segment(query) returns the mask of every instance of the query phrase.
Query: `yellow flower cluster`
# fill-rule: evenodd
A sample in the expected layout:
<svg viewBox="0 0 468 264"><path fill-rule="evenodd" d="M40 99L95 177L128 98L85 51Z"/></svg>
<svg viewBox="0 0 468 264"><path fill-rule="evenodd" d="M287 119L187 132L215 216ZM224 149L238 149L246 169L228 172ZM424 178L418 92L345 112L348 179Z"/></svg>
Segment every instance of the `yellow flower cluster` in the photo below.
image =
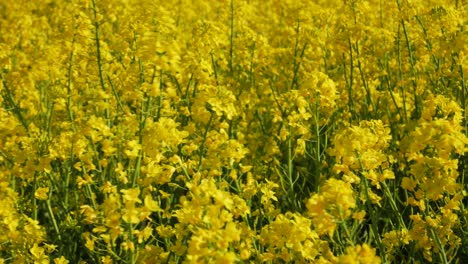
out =
<svg viewBox="0 0 468 264"><path fill-rule="evenodd" d="M286 0L196 0L60 0L14 1L0 0L0 202L0 263L331 263L464 263L468 258L468 224L466 184L468 127L466 8L462 1L432 0L427 1L335 0L324 1Z"/></svg>
<svg viewBox="0 0 468 264"><path fill-rule="evenodd" d="M317 233L321 235L326 234L333 237L336 227L336 222L344 220L351 215L351 209L356 207L355 195L350 183L332 178L325 182L324 186L321 189L319 194L315 194L307 201L306 206L312 218Z"/></svg>

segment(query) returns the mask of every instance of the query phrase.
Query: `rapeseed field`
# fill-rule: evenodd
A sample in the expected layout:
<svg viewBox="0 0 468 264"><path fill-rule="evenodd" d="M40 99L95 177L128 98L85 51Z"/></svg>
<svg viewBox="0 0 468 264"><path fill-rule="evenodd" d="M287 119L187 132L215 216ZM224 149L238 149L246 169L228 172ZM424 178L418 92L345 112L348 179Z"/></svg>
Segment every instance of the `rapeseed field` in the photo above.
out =
<svg viewBox="0 0 468 264"><path fill-rule="evenodd" d="M464 0L199 0L0 0L0 263L64 264L69 263L316 263L320 264L437 263L468 263L467 157L468 121L467 6Z"/></svg>

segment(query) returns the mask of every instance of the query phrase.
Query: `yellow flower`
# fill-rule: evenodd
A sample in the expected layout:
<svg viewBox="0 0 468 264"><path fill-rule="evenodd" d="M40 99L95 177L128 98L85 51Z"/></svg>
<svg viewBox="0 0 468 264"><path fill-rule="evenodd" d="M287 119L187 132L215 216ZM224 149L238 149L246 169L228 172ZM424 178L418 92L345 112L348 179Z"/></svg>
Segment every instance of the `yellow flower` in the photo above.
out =
<svg viewBox="0 0 468 264"><path fill-rule="evenodd" d="M266 248L268 252L278 252L275 258L280 258L284 261L291 261L298 259L305 258L309 260L314 260L316 256L320 254L320 250L315 243L318 239L318 234L311 229L311 220L296 213L278 214L274 221L263 228L260 237L260 241ZM309 247L317 249L315 250L308 250Z"/></svg>
<svg viewBox="0 0 468 264"><path fill-rule="evenodd" d="M43 240L45 236L45 231L44 231L42 226L39 225L39 222L30 218L26 218L27 222L24 228L24 230L26 233L25 235L29 236L33 238L37 239L37 241L43 241Z"/></svg>
<svg viewBox="0 0 468 264"><path fill-rule="evenodd" d="M141 230L135 230L134 233L137 237L138 239L138 243L140 244L147 240L151 237L153 232L153 227L152 229L149 225L144 228L144 229L140 231Z"/></svg>
<svg viewBox="0 0 468 264"><path fill-rule="evenodd" d="M380 257L376 256L375 253L375 249L366 244L362 244L364 245L357 245L353 247L348 247L346 250L346 254L343 255L338 257L338 259L337 263L340 264L378 264L382 263Z"/></svg>
<svg viewBox="0 0 468 264"><path fill-rule="evenodd" d="M146 195L144 199L144 203L145 207L146 208L152 212L162 211L161 210L161 209L158 202L153 200L151 195Z"/></svg>
<svg viewBox="0 0 468 264"><path fill-rule="evenodd" d="M407 177L403 177L401 185L402 188L407 190L410 191L414 191L415 188L417 184L418 183L411 178Z"/></svg>
<svg viewBox="0 0 468 264"><path fill-rule="evenodd" d="M104 153L104 156L107 157L108 157L114 154L118 149L115 147L114 146L112 141L107 139L106 139L102 141L102 146L101 148Z"/></svg>
<svg viewBox="0 0 468 264"><path fill-rule="evenodd" d="M235 253L231 252L226 252L228 253L221 254L216 258L214 263L219 264L228 264L235 263L239 260L238 259Z"/></svg>
<svg viewBox="0 0 468 264"><path fill-rule="evenodd" d="M87 232L86 232L82 235L85 240L85 246L88 250L93 251L95 250L95 243L96 239L91 233Z"/></svg>
<svg viewBox="0 0 468 264"><path fill-rule="evenodd" d="M85 219L84 220L85 222L90 224L95 222L97 217L97 214L95 210L91 206L87 205L84 205L80 206L80 213L84 215Z"/></svg>
<svg viewBox="0 0 468 264"><path fill-rule="evenodd" d="M382 206L380 202L383 199L378 194L374 193L371 189L368 189L364 191L363 192L361 195L361 199L365 201L367 201L367 197L368 195L369 200L374 204L376 204L380 207ZM366 196L365 192L367 192L367 196Z"/></svg>
<svg viewBox="0 0 468 264"><path fill-rule="evenodd" d="M273 191L274 188L278 188L279 186L279 185L271 181L266 180L266 183L264 184L261 185L263 186L259 189L262 193L261 200L262 204L266 204L267 205L271 203L271 200L277 201L278 200L276 196L275 195L275 191Z"/></svg>
<svg viewBox="0 0 468 264"><path fill-rule="evenodd" d="M126 172L122 164L120 162L116 164L118 165L117 166L114 171L117 173L119 181L120 181L125 184L128 183L127 170Z"/></svg>
<svg viewBox="0 0 468 264"><path fill-rule="evenodd" d="M362 210L358 212L357 212L352 215L352 218L360 222L364 221L366 215L366 211Z"/></svg>
<svg viewBox="0 0 468 264"><path fill-rule="evenodd" d="M134 251L135 249L134 243L132 241L128 241L128 240L124 242L121 245L122 249L126 251Z"/></svg>
<svg viewBox="0 0 468 264"><path fill-rule="evenodd" d="M138 142L138 140L132 140L127 142L127 149L125 150L125 154L131 159L138 157L140 154L141 146Z"/></svg>
<svg viewBox="0 0 468 264"><path fill-rule="evenodd" d="M69 261L63 256L59 257L61 258L55 258L54 260L54 264L69 264Z"/></svg>
<svg viewBox="0 0 468 264"><path fill-rule="evenodd" d="M389 252L391 252L394 248L399 246L403 244L409 244L410 240L410 237L408 233L408 230L404 229L402 230L393 230L384 234L383 237L382 241L383 243L386 247Z"/></svg>
<svg viewBox="0 0 468 264"><path fill-rule="evenodd" d="M226 239L229 243L235 241L239 241L241 238L241 231L237 228L236 223L232 222L230 222L226 224L225 229L225 234L224 239Z"/></svg>
<svg viewBox="0 0 468 264"><path fill-rule="evenodd" d="M140 223L141 219L140 217L141 215L141 209L135 207L135 202L129 202L125 203L125 209L123 209L123 213L122 218L125 222L133 224L137 224Z"/></svg>
<svg viewBox="0 0 468 264"><path fill-rule="evenodd" d="M57 249L57 245L50 244L44 243L44 248L46 249L47 253L51 253L55 251Z"/></svg>
<svg viewBox="0 0 468 264"><path fill-rule="evenodd" d="M44 248L38 246L36 242L30 250L34 260L34 264L49 264L49 260L47 254L46 256Z"/></svg>
<svg viewBox="0 0 468 264"><path fill-rule="evenodd" d="M111 257L109 256L102 256L101 258L101 262L104 264L112 264L113 262Z"/></svg>
<svg viewBox="0 0 468 264"><path fill-rule="evenodd" d="M336 228L336 223L332 216L328 213L326 209L328 205L328 202L323 195L315 194L307 200L306 206L310 215L311 215L313 224L316 231L319 235L328 234L331 238Z"/></svg>
<svg viewBox="0 0 468 264"><path fill-rule="evenodd" d="M103 193L107 194L116 193L117 191L117 187L113 185L112 184L110 181L106 181L103 185L101 189L102 189Z"/></svg>
<svg viewBox="0 0 468 264"><path fill-rule="evenodd" d="M336 106L336 100L339 99L335 83L325 74L321 72L314 72L310 74L310 78L301 85L300 89L300 93L305 97L309 104L314 106L318 106L320 110L320 114L325 117L319 120L321 124L332 114Z"/></svg>
<svg viewBox="0 0 468 264"><path fill-rule="evenodd" d="M143 151L150 157L156 157L165 152L169 149L173 150L177 148L177 146L185 142L185 139L188 135L188 131L178 130L179 123L177 123L171 118L162 117L156 122L148 120L145 128L143 132Z"/></svg>
<svg viewBox="0 0 468 264"><path fill-rule="evenodd" d="M139 199L140 190L137 186L136 188L126 189L120 191L122 194L123 192L123 198L125 202L132 202L139 203L143 202Z"/></svg>
<svg viewBox="0 0 468 264"><path fill-rule="evenodd" d="M39 200L46 200L48 199L49 189L48 187L41 187L37 189L35 193L35 198Z"/></svg>
<svg viewBox="0 0 468 264"><path fill-rule="evenodd" d="M220 117L224 115L228 120L232 120L237 114L236 108L234 104L237 100L233 93L224 86L218 86L216 87L210 87L206 88L206 92L208 93L212 92L214 94L209 94L208 100L207 100L210 110L215 111L216 115Z"/></svg>
<svg viewBox="0 0 468 264"><path fill-rule="evenodd" d="M329 178L325 183L320 192L321 196L322 194L330 206L335 206L340 208L336 213L335 212L336 216L342 218L350 216L350 209L356 207L356 203L353 190L351 184L334 178Z"/></svg>

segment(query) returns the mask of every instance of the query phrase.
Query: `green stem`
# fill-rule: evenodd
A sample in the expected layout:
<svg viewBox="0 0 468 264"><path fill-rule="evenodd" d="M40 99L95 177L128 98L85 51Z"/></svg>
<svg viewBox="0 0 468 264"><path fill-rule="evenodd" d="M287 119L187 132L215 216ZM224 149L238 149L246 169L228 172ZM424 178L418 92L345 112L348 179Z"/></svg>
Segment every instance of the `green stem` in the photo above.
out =
<svg viewBox="0 0 468 264"><path fill-rule="evenodd" d="M49 197L46 202L49 214L50 214L53 224L55 230L60 241L61 240L62 240L61 234L56 220L51 206L50 197L51 193L50 192Z"/></svg>
<svg viewBox="0 0 468 264"><path fill-rule="evenodd" d="M366 197L366 206L371 218L371 228L373 232L373 235L377 242L377 246L379 247L380 253L383 259L383 263L385 263L386 262L385 257L385 253L383 244L381 239L379 229L378 231L377 221L378 221L374 213L374 211L371 205L370 204L370 199L368 191L369 186L368 185L367 179L364 177L362 177L362 181L364 182L365 193Z"/></svg>
<svg viewBox="0 0 468 264"><path fill-rule="evenodd" d="M403 77L402 76L402 71L403 73L402 66L402 56L401 45L400 40L401 42L400 33L400 27L398 30L397 44L398 62L398 83L401 83ZM407 111L406 102L406 93L405 89L404 84L401 84L400 87L403 105L403 110L405 123L408 119Z"/></svg>
<svg viewBox="0 0 468 264"><path fill-rule="evenodd" d="M406 226L394 199L388 187L385 182L381 182L380 184L384 187L384 191L388 198L389 198L390 204L394 212L398 218L398 221L400 225L401 228L402 226L405 230L406 228Z"/></svg>
<svg viewBox="0 0 468 264"><path fill-rule="evenodd" d="M96 49L97 55L96 53L98 69L100 84L103 91L106 92L105 83L103 75L102 62L101 48L100 41L100 37L99 33L100 29L99 23L97 20L97 14L96 1L92 0L93 9L94 21L95 35ZM104 114L109 123L110 122L109 117L109 110L107 107ZM106 101L107 103L107 98Z"/></svg>
<svg viewBox="0 0 468 264"><path fill-rule="evenodd" d="M205 145L207 137L208 132L211 126L211 124L214 118L213 118L215 114L213 113L215 112L211 112L210 118L206 127L199 150L199 162L198 169L199 171L202 167L202 161L204 154L205 149Z"/></svg>
<svg viewBox="0 0 468 264"><path fill-rule="evenodd" d="M442 264L448 264L448 262L445 250L442 244L438 235L434 230L434 228L430 227L429 226L430 232L433 238L436 242L439 250L439 256Z"/></svg>
<svg viewBox="0 0 468 264"><path fill-rule="evenodd" d="M109 75L106 75L114 96L116 99L118 107L122 112L125 112L120 97L117 92L113 83Z"/></svg>
<svg viewBox="0 0 468 264"><path fill-rule="evenodd" d="M102 65L101 50L99 32L99 24L97 20L97 11L96 4L95 0L92 0L93 9L94 21L95 35L97 58L98 69L100 82L102 88L105 92L105 85L103 76Z"/></svg>
<svg viewBox="0 0 468 264"><path fill-rule="evenodd" d="M34 173L34 177L33 192L33 198L32 196L33 204L33 219L36 220L37 220L38 213L37 202L37 198L36 200L35 195L37 188L37 173L38 172Z"/></svg>
<svg viewBox="0 0 468 264"><path fill-rule="evenodd" d="M234 45L233 41L234 35L234 0L231 0L230 3L230 13L231 11L230 18L230 41L229 60L229 65L230 73L233 74L233 51Z"/></svg>
<svg viewBox="0 0 468 264"><path fill-rule="evenodd" d="M16 102L10 89L9 88L7 83L5 79L1 76L3 86L7 93L7 98L5 98L5 101L9 101L9 102L13 108L13 111L16 116L23 126L28 133L29 129L28 131L28 125L26 121L26 120L22 114L21 110L19 106Z"/></svg>

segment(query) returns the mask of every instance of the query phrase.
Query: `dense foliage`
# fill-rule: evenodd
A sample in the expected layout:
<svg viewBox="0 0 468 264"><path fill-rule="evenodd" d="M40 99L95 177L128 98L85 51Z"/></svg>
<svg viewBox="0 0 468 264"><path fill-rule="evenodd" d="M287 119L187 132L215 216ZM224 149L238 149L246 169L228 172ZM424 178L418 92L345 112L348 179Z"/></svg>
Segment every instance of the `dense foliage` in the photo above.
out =
<svg viewBox="0 0 468 264"><path fill-rule="evenodd" d="M0 0L0 263L319 263L468 263L468 221L465 173L467 169L467 86L466 6L459 0L315 0L209 0L203 1L175 0Z"/></svg>

